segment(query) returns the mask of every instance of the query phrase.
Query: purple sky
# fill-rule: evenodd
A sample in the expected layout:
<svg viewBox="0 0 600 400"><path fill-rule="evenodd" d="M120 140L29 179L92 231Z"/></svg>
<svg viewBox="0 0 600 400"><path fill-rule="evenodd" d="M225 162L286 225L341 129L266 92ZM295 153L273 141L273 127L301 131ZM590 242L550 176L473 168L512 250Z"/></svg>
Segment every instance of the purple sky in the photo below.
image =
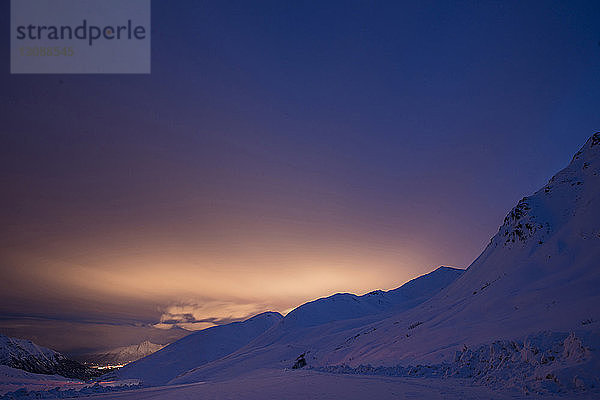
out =
<svg viewBox="0 0 600 400"><path fill-rule="evenodd" d="M269 309L284 312L303 302L338 291L362 292L393 288L440 265L467 267L479 254L514 203L542 186L600 126L600 5L597 1L533 2L304 2L152 1L152 75L10 75L8 56L0 67L0 188L0 332L30 337L63 350L127 344L150 337L164 341L180 334L162 329L174 324L195 330ZM9 2L0 4L1 51L8 55Z"/></svg>

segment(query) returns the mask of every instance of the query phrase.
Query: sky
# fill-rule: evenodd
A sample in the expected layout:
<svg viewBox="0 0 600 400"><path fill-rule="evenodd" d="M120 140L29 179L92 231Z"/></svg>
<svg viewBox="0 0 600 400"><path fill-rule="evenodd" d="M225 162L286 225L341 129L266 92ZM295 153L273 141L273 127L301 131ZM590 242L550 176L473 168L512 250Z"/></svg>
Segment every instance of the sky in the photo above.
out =
<svg viewBox="0 0 600 400"><path fill-rule="evenodd" d="M480 254L516 201L540 188L600 127L600 3L596 1L419 2L305 1L156 1L152 1L152 73L148 75L10 75L9 70L9 1L0 4L1 52L6 55L0 65L0 333L29 338L63 351L74 352L136 343L146 339L167 342L194 330L245 318L268 309L284 313L305 302L340 291L360 294L376 289L392 289L443 264L465 268Z"/></svg>

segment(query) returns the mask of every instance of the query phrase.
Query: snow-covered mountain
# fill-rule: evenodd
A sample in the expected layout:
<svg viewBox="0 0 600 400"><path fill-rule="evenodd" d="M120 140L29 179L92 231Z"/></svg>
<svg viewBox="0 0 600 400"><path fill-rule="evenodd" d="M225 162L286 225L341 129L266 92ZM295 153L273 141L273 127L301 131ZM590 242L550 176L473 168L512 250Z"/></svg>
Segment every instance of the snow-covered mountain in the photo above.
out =
<svg viewBox="0 0 600 400"><path fill-rule="evenodd" d="M375 292L369 296L337 295L301 306L256 340L234 353L190 371L175 379L170 383L186 383L215 378L239 376L249 371L264 368L301 367L305 365L331 371L358 373L407 374L411 376L457 376L477 381L534 390L586 390L600 387L600 359L596 350L600 345L600 195L600 132L587 141L568 166L557 174L539 191L523 199L511 210L485 250L460 277L426 301L410 308L394 310L383 293ZM379 307L390 310L373 314ZM368 364L383 367L379 369L364 366ZM415 363L428 366L411 368Z"/></svg>
<svg viewBox="0 0 600 400"><path fill-rule="evenodd" d="M329 350L321 362L327 363L389 363L401 361L441 361L453 357L454 351L463 347L476 345L497 339L514 338L546 330L566 332L577 330L597 330L600 319L600 209L600 132L587 141L568 166L557 174L541 189L531 196L523 199L510 211L499 230L484 251L458 280L428 302L379 324L377 332L359 339L337 351Z"/></svg>
<svg viewBox="0 0 600 400"><path fill-rule="evenodd" d="M85 354L85 361L99 366L120 365L127 364L140 359L156 352L166 346L164 345L156 344L147 340L137 344L116 348L105 352L93 354Z"/></svg>
<svg viewBox="0 0 600 400"><path fill-rule="evenodd" d="M346 294L338 294L304 304L291 312L277 324L246 346L223 358L199 367L172 381L174 383L187 383L217 377L226 377L237 376L259 368L268 367L281 369L291 367L297 363L301 364L313 359L317 349L326 348L347 335L360 335L361 328L373 322L379 321L422 302L433 296L460 276L464 270L446 267L441 267L432 272L412 280L398 288L387 292L377 291L361 296Z"/></svg>
<svg viewBox="0 0 600 400"><path fill-rule="evenodd" d="M388 291L377 290L361 296L348 293L340 293L303 304L290 312L283 320L281 324L287 327L306 327L320 325L330 322L358 318L379 313L392 311L399 312L413 307L423 302L447 286L462 274L463 270L449 267L441 267L432 272L412 280L396 289Z"/></svg>
<svg viewBox="0 0 600 400"><path fill-rule="evenodd" d="M278 313L272 312L266 312L241 322L235 322L225 325L217 326L202 330L189 335L148 356L121 368L116 374L120 379L134 378L142 380L146 385L156 385L166 383L180 374L193 368L225 356L244 346L270 328L283 317Z"/></svg>
<svg viewBox="0 0 600 400"><path fill-rule="evenodd" d="M55 351L38 345L28 340L7 337L0 334L0 365L6 365L6 366L38 374L59 375L70 378L87 379L98 375L97 371L86 367L75 361L74 361Z"/></svg>

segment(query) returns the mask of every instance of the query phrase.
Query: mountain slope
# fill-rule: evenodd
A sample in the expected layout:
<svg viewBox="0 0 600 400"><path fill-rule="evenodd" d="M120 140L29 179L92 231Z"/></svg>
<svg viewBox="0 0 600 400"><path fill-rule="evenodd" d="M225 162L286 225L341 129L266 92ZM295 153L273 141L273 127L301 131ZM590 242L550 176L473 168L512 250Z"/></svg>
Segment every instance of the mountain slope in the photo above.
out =
<svg viewBox="0 0 600 400"><path fill-rule="evenodd" d="M76 362L53 350L39 346L28 340L7 337L0 334L0 365L3 365L37 374L60 375L65 377L81 379L88 379L94 376L98 375L97 371L86 367Z"/></svg>
<svg viewBox="0 0 600 400"><path fill-rule="evenodd" d="M508 215L488 246L460 278L428 302L379 324L377 331L367 337L360 338L341 349L323 349L320 362L324 364L343 363L396 363L400 361L415 362L447 360L460 348L503 338L510 338L546 330L554 331L591 330L598 329L600 296L600 178L600 134L596 133L587 142L568 166L553 177L547 185L532 196L522 199Z"/></svg>
<svg viewBox="0 0 600 400"><path fill-rule="evenodd" d="M173 380L172 383L188 383L216 377L230 377L239 375L261 368L291 368L302 353L307 360L312 360L315 349L326 348L344 336L360 334L362 327L375 321L379 321L427 299L449 284L462 274L463 270L446 267L441 267L432 272L412 280L399 288L387 292L377 291L361 296L346 294L339 294L307 303L295 309L269 330L244 347L225 357L192 370Z"/></svg>
<svg viewBox="0 0 600 400"><path fill-rule="evenodd" d="M181 339L150 355L121 368L116 374L121 379L133 378L140 379L147 385L158 385L166 383L180 374L190 369L220 358L229 354L242 347L271 327L283 317L279 313L265 312L242 322L236 322L225 325L217 326L196 332Z"/></svg>

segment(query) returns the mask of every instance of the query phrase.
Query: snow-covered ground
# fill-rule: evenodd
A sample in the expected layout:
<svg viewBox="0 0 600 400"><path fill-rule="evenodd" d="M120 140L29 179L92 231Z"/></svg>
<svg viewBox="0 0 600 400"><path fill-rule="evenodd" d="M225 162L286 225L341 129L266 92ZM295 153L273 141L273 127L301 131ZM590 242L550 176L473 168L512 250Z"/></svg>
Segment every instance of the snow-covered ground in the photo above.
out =
<svg viewBox="0 0 600 400"><path fill-rule="evenodd" d="M78 380L70 379L57 375L46 375L27 372L22 370L9 367L5 365L0 365L0 395L22 388L26 388L28 390L44 390L51 389L55 387L71 388L83 386L83 382Z"/></svg>
<svg viewBox="0 0 600 400"><path fill-rule="evenodd" d="M139 380L107 381L86 382L57 375L36 374L13 368L4 365L0 365L0 397L12 392L19 391L20 395L11 395L5 397L23 397L24 391L31 392L39 392L34 398L52 398L43 393L51 390L71 393L94 387L111 388L138 386Z"/></svg>
<svg viewBox="0 0 600 400"><path fill-rule="evenodd" d="M445 379L418 374L413 377L391 376L370 371L340 371L329 373L311 370L284 370L260 369L232 379L152 387L124 386L120 385L135 385L135 382L106 382L101 385L95 385L63 381L59 379L50 379L43 386L40 382L27 386L28 391L21 390L5 396L0 396L1 400L69 398L95 398L104 400L185 399L277 400L338 399L352 400L377 399L443 399L447 400L460 399L486 399L493 400L553 398L560 399L577 399L586 400L597 399L597 393L588 392L539 395L533 391L526 394L519 390L496 388L475 384L468 378L451 378Z"/></svg>
<svg viewBox="0 0 600 400"><path fill-rule="evenodd" d="M187 399L276 400L303 400L312 399L327 400L404 399L459 400L480 399L499 400L524 398L519 392L503 392L480 386L474 386L466 380L457 379L447 380L428 378L400 378L396 377L329 374L303 370L286 371L280 370L257 370L247 375L241 376L235 379L146 388L130 391L97 395L93 397L104 400L141 400L148 399L183 400ZM588 399L594 398L585 394L575 398ZM539 398L533 394L526 398Z"/></svg>

